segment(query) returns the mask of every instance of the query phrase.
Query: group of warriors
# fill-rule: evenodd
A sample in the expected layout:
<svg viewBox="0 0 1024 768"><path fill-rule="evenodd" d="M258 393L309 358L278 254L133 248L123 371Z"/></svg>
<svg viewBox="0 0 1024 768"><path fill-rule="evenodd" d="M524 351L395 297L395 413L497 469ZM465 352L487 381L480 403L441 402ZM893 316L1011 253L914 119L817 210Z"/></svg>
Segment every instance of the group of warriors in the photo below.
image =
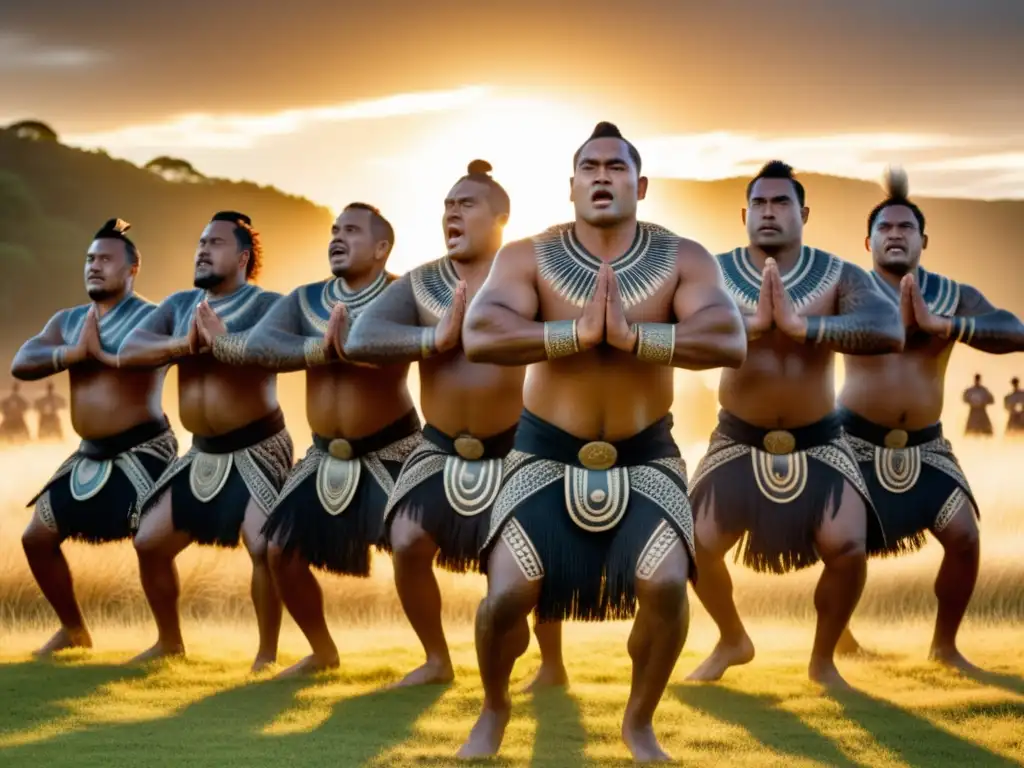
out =
<svg viewBox="0 0 1024 768"><path fill-rule="evenodd" d="M16 381L7 397L0 400L0 443L21 444L28 442L32 439L25 415L31 410L35 410L38 415L36 439L40 441L63 441L63 430L59 413L67 407L65 399L55 392L54 382L50 381L46 383L46 393L32 403L21 394L19 382Z"/></svg>
<svg viewBox="0 0 1024 768"><path fill-rule="evenodd" d="M974 378L974 384L963 392L963 401L969 408L965 431L966 435L989 437L993 436L994 430L987 409L996 403L990 390L982 384L981 375L977 373ZM1004 433L1008 436L1024 435L1024 391L1020 391L1020 382L1017 376L1011 379L1011 392L1004 397L1003 406L1008 415Z"/></svg>
<svg viewBox="0 0 1024 768"><path fill-rule="evenodd" d="M610 123L600 123L574 154L570 193L575 220L502 246L511 201L484 161L474 161L443 200L444 256L397 277L386 270L395 232L377 208L353 202L334 221L328 248L329 278L280 295L256 286L262 248L250 218L236 211L218 212L201 233L195 255L194 287L154 305L132 291L141 260L122 220L107 222L85 255L87 304L58 312L16 355L13 374L26 381L69 371L72 423L83 442L37 496L23 545L33 572L62 626L40 653L91 643L59 544L68 537L97 541L132 538L159 639L138 660L184 653L174 557L191 543L246 547L252 559L252 593L260 634L254 670L275 662L283 602L310 643L312 654L282 674L304 673L339 666L314 570L366 577L375 546L391 553L398 596L425 652L425 662L396 685L444 683L454 678L433 567L486 573L487 589L476 616L477 653L484 692L482 711L459 755L475 757L497 753L511 713L510 674L529 644L531 613L542 656L536 685L565 685L561 622L635 618L627 646L634 668L621 736L637 760L665 760L651 721L688 635L688 583L713 617L721 640L689 679L711 681L755 655L737 610L725 555L733 546L750 569L777 574L824 563L814 600L818 616L808 675L828 687L846 687L835 663L838 645L857 646L848 626L865 584L867 558L911 551L930 530L946 549L935 587L940 606L930 653L935 659L969 670L955 640L978 574L978 507L940 423L946 367L955 342L998 355L1024 349L1024 324L971 287L924 269L925 215L908 197L905 175L891 174L887 197L868 214L866 243L875 264L870 272L802 241L809 214L803 186L786 163L771 161L749 183L742 215L749 243L716 257L698 243L636 217L648 185L637 149ZM719 422L691 479L671 433L674 371L722 368ZM274 390L276 373L306 370L306 412L313 445L298 463ZM178 365L180 419L193 441L183 456L161 408L162 380L169 365ZM411 363L419 364L422 424L405 383ZM836 354L846 355L846 382L837 402L832 374Z"/></svg>

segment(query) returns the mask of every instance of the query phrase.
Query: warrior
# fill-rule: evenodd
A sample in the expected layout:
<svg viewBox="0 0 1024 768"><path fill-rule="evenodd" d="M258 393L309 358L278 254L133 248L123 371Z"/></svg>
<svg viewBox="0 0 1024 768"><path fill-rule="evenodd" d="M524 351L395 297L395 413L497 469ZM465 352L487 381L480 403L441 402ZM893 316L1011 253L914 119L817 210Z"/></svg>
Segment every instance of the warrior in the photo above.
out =
<svg viewBox="0 0 1024 768"><path fill-rule="evenodd" d="M509 679L515 661L529 646L528 614L535 608L539 621L636 619L627 647L633 662L633 682L622 725L622 738L637 760L668 760L655 735L651 720L685 641L688 625L687 581L694 576L692 524L684 461L671 435L674 370L740 366L746 354L742 320L711 254L699 244L637 218L637 207L647 188L638 151L613 124L601 122L575 153L570 188L576 219L504 247L467 315L464 342L470 361L528 368L521 419L481 556L488 579L487 595L479 607L476 623L477 651L484 690L483 709L459 755L468 759L497 753L510 715Z"/></svg>
<svg viewBox="0 0 1024 768"><path fill-rule="evenodd" d="M31 571L62 626L37 653L44 656L69 647L91 647L92 641L75 595L70 568L60 548L65 539L97 543L129 539L132 535L131 520L139 502L152 488L156 480L178 453L177 441L160 406L166 369L134 370L116 368L116 357L128 334L154 311L157 306L134 293L133 284L142 263L139 250L126 234L131 225L120 219L111 219L96 234L85 256L85 287L90 303L56 312L39 334L22 345L12 364L12 374L22 380L38 380L67 370L69 375L71 425L81 439L79 447L61 466L28 505L36 510L21 539ZM57 398L50 383L48 397Z"/></svg>
<svg viewBox="0 0 1024 768"><path fill-rule="evenodd" d="M747 206L742 212L750 244L718 256L728 289L743 310L749 348L744 366L723 372L719 390L720 418L692 481L699 579L695 591L722 635L710 656L688 677L694 681L718 680L729 666L750 662L755 650L737 612L724 556L742 538L736 557L754 571L783 573L825 562L814 597L818 618L809 669L811 679L828 686L845 687L834 662L836 644L861 595L866 575L865 529L881 526L836 412L833 373L835 354L868 355L900 351L904 336L898 311L886 300L866 271L829 253L803 244L803 227L809 216L804 189L787 164L772 160L747 184Z"/></svg>
<svg viewBox="0 0 1024 768"><path fill-rule="evenodd" d="M54 385L51 380L46 386L46 395L35 401L34 406L39 416L37 435L38 440L46 440L63 441L63 433L59 415L59 411L67 407L65 400L54 392Z"/></svg>
<svg viewBox="0 0 1024 768"><path fill-rule="evenodd" d="M504 458L511 449L522 398L523 368L470 363L462 348L462 327L467 300L479 290L491 267L510 213L508 192L491 176L488 162L475 159L446 196L442 221L448 251L444 257L416 268L395 281L353 324L343 351L350 360L379 365L418 362L424 425L421 444L409 455L391 493L385 513L385 544L392 552L396 586L402 605L425 651L426 662L399 681L399 686L449 682L455 675L441 621L441 600L432 562L451 572L465 572L479 568L479 551L504 472Z"/></svg>
<svg viewBox="0 0 1024 768"><path fill-rule="evenodd" d="M1004 407L1009 414L1006 429L1006 434L1011 435L1016 435L1024 432L1024 393L1019 389L1019 377L1014 377L1011 381L1012 390L1004 399Z"/></svg>
<svg viewBox="0 0 1024 768"><path fill-rule="evenodd" d="M381 540L384 508L403 460L420 440L420 422L407 387L408 363L380 367L358 366L348 363L341 354L349 323L369 306L395 278L384 270L395 239L392 226L374 206L353 202L344 209L332 226L327 256L333 277L297 288L276 304L250 332L205 338L217 359L235 365L259 365L278 372L306 370L306 409L313 442L305 457L293 468L264 527L271 570L284 603L310 643L313 653L279 675L305 674L339 666L338 650L326 625L322 592L310 566L331 573L361 577L370 575L371 547Z"/></svg>
<svg viewBox="0 0 1024 768"><path fill-rule="evenodd" d="M193 438L191 448L169 466L140 505L135 545L140 565L142 584L157 625L158 642L133 660L140 662L163 656L185 654L177 606L179 589L174 558L191 543L235 548L241 538L252 559L252 595L259 628L259 649L252 669L256 672L276 661L282 606L267 565L266 540L260 532L293 463L293 448L276 395L276 373L257 366L236 366L220 362L202 342L202 338L230 333L221 342L237 343L238 333L251 329L281 296L255 285L262 258L261 242L248 216L232 211L215 213L199 239L195 255L194 289L173 293L128 337L120 354L120 366L148 368L177 363L180 419Z"/></svg>
<svg viewBox="0 0 1024 768"><path fill-rule="evenodd" d="M946 370L954 345L959 342L988 353L1005 354L1024 350L1024 325L1008 311L994 308L976 288L924 269L919 262L928 243L923 212L909 197L907 175L897 169L887 173L887 197L868 214L866 245L873 257L872 280L901 314L906 331L906 346L902 353L867 357L851 355L845 359L845 383L839 400L844 428L861 468L884 531L884 542L869 542L869 554L898 555L924 546L926 529L943 545L944 554L935 584L938 612L931 648L932 659L966 670L973 669L957 649L956 636L977 580L979 563L978 507L962 469L943 435L941 420ZM859 647L848 632L843 642L851 651Z"/></svg>
<svg viewBox="0 0 1024 768"><path fill-rule="evenodd" d="M991 392L982 383L982 378L980 374L975 374L973 386L965 390L963 394L963 402L970 408L965 428L965 435L983 436L988 437L994 434L993 426L987 411L988 407L994 404L995 400Z"/></svg>
<svg viewBox="0 0 1024 768"><path fill-rule="evenodd" d="M0 439L13 443L27 443L31 438L25 418L25 414L29 408L29 403L20 393L20 385L17 381L12 384L11 394L0 402Z"/></svg>

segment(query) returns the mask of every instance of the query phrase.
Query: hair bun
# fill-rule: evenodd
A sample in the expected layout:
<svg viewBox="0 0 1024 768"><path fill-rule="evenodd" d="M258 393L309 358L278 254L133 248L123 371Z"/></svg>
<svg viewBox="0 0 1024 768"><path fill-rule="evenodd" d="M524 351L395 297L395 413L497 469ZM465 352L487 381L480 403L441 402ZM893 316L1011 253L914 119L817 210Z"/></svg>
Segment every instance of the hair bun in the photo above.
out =
<svg viewBox="0 0 1024 768"><path fill-rule="evenodd" d="M470 175L485 175L491 172L493 169L490 163L485 160L479 159L471 161L468 165L467 170Z"/></svg>
<svg viewBox="0 0 1024 768"><path fill-rule="evenodd" d="M886 170L883 179L883 185L887 195L891 198L907 200L909 193L909 180L908 175L902 167L898 166L889 166Z"/></svg>
<svg viewBox="0 0 1024 768"><path fill-rule="evenodd" d="M117 217L116 219L109 219L103 226L101 230L123 234L128 231L131 227L130 223Z"/></svg>

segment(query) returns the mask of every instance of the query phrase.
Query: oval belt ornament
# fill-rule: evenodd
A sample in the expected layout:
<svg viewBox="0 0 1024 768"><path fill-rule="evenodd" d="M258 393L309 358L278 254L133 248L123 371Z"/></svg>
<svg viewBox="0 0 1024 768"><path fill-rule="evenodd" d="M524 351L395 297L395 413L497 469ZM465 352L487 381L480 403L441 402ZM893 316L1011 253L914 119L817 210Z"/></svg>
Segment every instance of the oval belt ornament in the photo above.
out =
<svg viewBox="0 0 1024 768"><path fill-rule="evenodd" d="M603 441L592 441L583 446L578 453L578 459L585 469L596 471L607 470L614 466L617 459L617 449L610 443Z"/></svg>
<svg viewBox="0 0 1024 768"><path fill-rule="evenodd" d="M454 440L454 447L457 454L464 459L471 461L475 461L481 459L484 454L484 444L478 439L469 435L461 435Z"/></svg>
<svg viewBox="0 0 1024 768"><path fill-rule="evenodd" d="M70 492L74 500L79 502L87 500L93 497L103 489L112 474L113 460L97 461L82 457L75 465L69 478Z"/></svg>
<svg viewBox="0 0 1024 768"><path fill-rule="evenodd" d="M341 460L329 456L322 459L317 471L316 488L319 500L325 511L332 516L337 516L346 510L353 500L360 483L362 463L360 460Z"/></svg>
<svg viewBox="0 0 1024 768"><path fill-rule="evenodd" d="M791 432L784 430L774 430L767 433L763 439L763 444L766 451L774 455L784 455L792 453L796 446L796 440Z"/></svg>
<svg viewBox="0 0 1024 768"><path fill-rule="evenodd" d="M886 448L893 449L900 449L905 448L908 442L909 436L905 430L899 429L893 429L886 434L884 438L884 444Z"/></svg>
<svg viewBox="0 0 1024 768"><path fill-rule="evenodd" d="M213 454L197 453L190 466L190 489L194 497L200 502L207 503L216 497L226 484L233 465L233 454Z"/></svg>
<svg viewBox="0 0 1024 768"><path fill-rule="evenodd" d="M328 452L333 458L344 461L351 459L353 455L353 449L348 440L339 438L331 440L328 446Z"/></svg>

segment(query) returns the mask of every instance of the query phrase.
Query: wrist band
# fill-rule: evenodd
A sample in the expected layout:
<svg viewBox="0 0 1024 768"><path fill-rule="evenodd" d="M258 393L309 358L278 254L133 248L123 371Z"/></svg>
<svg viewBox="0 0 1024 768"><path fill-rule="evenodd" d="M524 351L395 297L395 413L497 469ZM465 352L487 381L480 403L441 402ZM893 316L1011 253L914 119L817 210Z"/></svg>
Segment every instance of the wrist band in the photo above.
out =
<svg viewBox="0 0 1024 768"><path fill-rule="evenodd" d="M327 363L327 351L323 338L307 338L303 344L303 353L306 364L311 367Z"/></svg>
<svg viewBox="0 0 1024 768"><path fill-rule="evenodd" d="M563 320L561 321L549 321L544 323L544 346L547 359L555 359L575 354L580 352L576 320Z"/></svg>
<svg viewBox="0 0 1024 768"><path fill-rule="evenodd" d="M969 344L975 332L975 318L971 317L954 317L951 324L951 332L949 338L955 338L955 341Z"/></svg>
<svg viewBox="0 0 1024 768"><path fill-rule="evenodd" d="M819 316L807 317L807 326L806 330L805 343L811 345L816 345L821 343L824 338L825 325L824 318Z"/></svg>
<svg viewBox="0 0 1024 768"><path fill-rule="evenodd" d="M635 354L639 360L650 363L666 365L670 364L674 355L675 339L675 325L666 323L640 323L633 326L637 336Z"/></svg>
<svg viewBox="0 0 1024 768"><path fill-rule="evenodd" d="M436 353L435 341L436 331L436 327L427 327L422 330L421 335L421 355L424 359L429 357Z"/></svg>
<svg viewBox="0 0 1024 768"><path fill-rule="evenodd" d="M245 364L245 349L249 334L225 334L214 337L211 347L211 351L216 359L229 364L240 365Z"/></svg>
<svg viewBox="0 0 1024 768"><path fill-rule="evenodd" d="M62 372L65 368L65 362L66 348L63 346L58 346L53 350L52 357L52 362L55 372Z"/></svg>

